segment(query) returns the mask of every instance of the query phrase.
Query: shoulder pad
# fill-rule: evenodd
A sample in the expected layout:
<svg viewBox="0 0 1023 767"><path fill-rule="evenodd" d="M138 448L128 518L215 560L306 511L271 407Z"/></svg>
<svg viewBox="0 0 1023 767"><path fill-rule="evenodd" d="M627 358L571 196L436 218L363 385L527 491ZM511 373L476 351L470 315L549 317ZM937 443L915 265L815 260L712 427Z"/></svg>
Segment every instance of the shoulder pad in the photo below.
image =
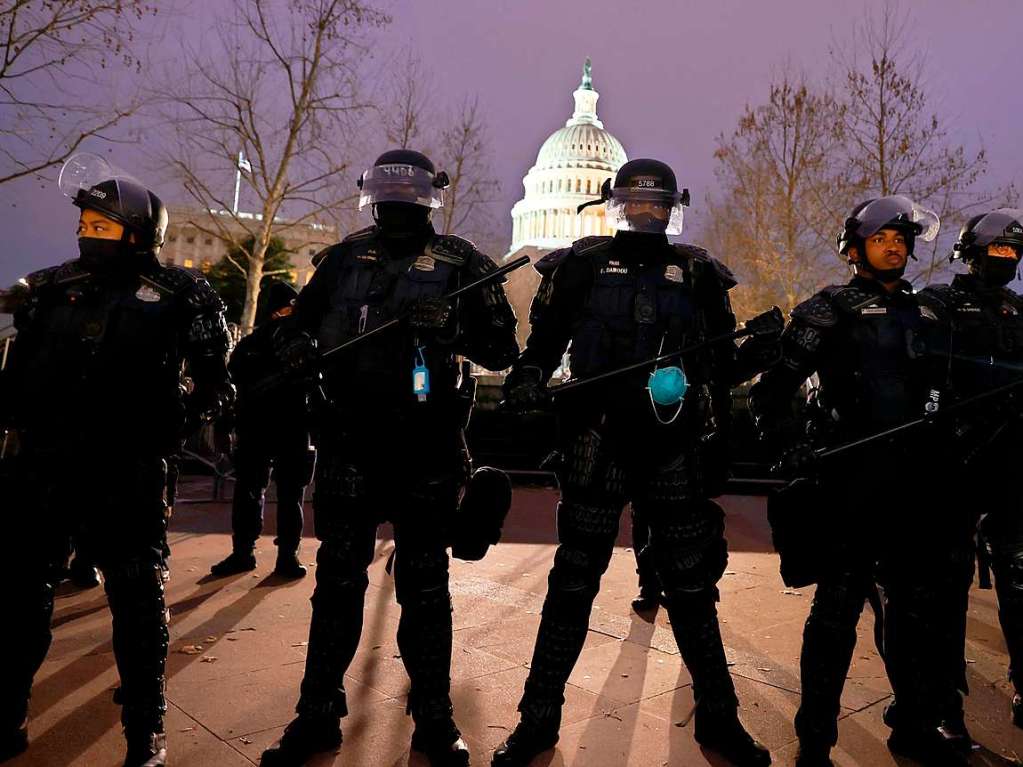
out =
<svg viewBox="0 0 1023 767"><path fill-rule="evenodd" d="M832 298L832 288L826 288L807 300L799 304L792 310L791 315L792 319L800 319L808 324L820 327L832 327L838 322L838 314Z"/></svg>
<svg viewBox="0 0 1023 767"><path fill-rule="evenodd" d="M952 309L964 298L964 294L950 285L935 284L927 286L917 294L921 303L932 305L936 305L943 309Z"/></svg>
<svg viewBox="0 0 1023 767"><path fill-rule="evenodd" d="M575 255L585 255L611 243L613 238L609 236L592 236L582 238L574 242L570 249Z"/></svg>
<svg viewBox="0 0 1023 767"><path fill-rule="evenodd" d="M857 312L863 307L879 299L879 295L875 292L865 290L854 285L843 285L826 287L823 292L828 293L834 307L842 312L853 314Z"/></svg>
<svg viewBox="0 0 1023 767"><path fill-rule="evenodd" d="M28 274L25 279L30 288L35 289L42 287L54 281L56 274L63 266L54 266L35 271Z"/></svg>
<svg viewBox="0 0 1023 767"><path fill-rule="evenodd" d="M377 231L377 227L374 225L358 230L347 235L342 241L342 243L346 243L370 238L376 235Z"/></svg>
<svg viewBox="0 0 1023 767"><path fill-rule="evenodd" d="M218 293L202 275L178 266L161 266L141 274L141 279L152 287L164 294L171 295L182 295L189 304L199 309L212 309L216 311L224 311L224 305Z"/></svg>
<svg viewBox="0 0 1023 767"><path fill-rule="evenodd" d="M537 272L543 276L551 276L563 260L574 252L572 248L562 248L551 252L545 255L534 263L533 267Z"/></svg>
<svg viewBox="0 0 1023 767"><path fill-rule="evenodd" d="M710 255L708 251L698 246L680 243L673 245L674 250L683 258L711 268L725 290L729 290L739 284L733 272L723 263Z"/></svg>
<svg viewBox="0 0 1023 767"><path fill-rule="evenodd" d="M322 249L312 256L311 261L312 266L316 268L332 253L336 251L340 248L340 244L333 244Z"/></svg>
<svg viewBox="0 0 1023 767"><path fill-rule="evenodd" d="M439 235L434 238L429 247L430 255L438 260L458 266L464 266L478 252L475 245L469 240L453 235Z"/></svg>

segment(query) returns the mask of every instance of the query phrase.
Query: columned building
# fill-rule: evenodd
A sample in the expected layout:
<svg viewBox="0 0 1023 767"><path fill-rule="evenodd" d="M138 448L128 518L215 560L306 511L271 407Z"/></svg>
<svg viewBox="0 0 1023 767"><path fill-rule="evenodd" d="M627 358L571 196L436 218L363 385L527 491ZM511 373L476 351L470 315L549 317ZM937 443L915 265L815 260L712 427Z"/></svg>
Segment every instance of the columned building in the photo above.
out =
<svg viewBox="0 0 1023 767"><path fill-rule="evenodd" d="M600 187L629 159L620 141L605 129L596 109L599 94L593 87L590 59L586 58L580 85L574 92L575 110L565 125L549 136L540 148L535 162L523 179L524 195L514 206L511 212L513 222L512 243L506 261L527 253L534 262L552 250L565 247L581 237L596 235L611 235L615 232L606 224L604 205L593 205L577 214L577 205L600 197ZM511 273L506 289L519 321L518 330L520 343L524 343L529 331L528 313L529 305L540 278L534 269L523 268Z"/></svg>

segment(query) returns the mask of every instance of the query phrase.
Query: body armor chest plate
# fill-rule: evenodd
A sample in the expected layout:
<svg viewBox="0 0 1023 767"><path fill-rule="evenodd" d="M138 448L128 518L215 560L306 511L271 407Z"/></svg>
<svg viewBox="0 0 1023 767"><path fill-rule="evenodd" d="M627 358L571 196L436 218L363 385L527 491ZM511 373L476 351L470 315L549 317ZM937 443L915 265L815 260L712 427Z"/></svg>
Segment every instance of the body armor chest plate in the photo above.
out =
<svg viewBox="0 0 1023 767"><path fill-rule="evenodd" d="M321 349L332 348L351 338L371 330L401 314L412 304L421 299L442 297L454 287L457 266L432 255L428 246L422 253L396 258L389 256L375 237L354 242L342 262L330 301L330 306L320 325L318 340ZM397 329L363 345L349 356L345 373L379 375L408 389L406 379L412 365L413 344L407 334Z"/></svg>
<svg viewBox="0 0 1023 767"><path fill-rule="evenodd" d="M574 327L569 351L573 377L581 378L657 355L663 344L664 351L674 350L694 340L700 331L688 271L680 262L642 264L636 259L618 259L611 247L603 246L581 255L569 256L588 258L593 268L593 283L587 300Z"/></svg>
<svg viewBox="0 0 1023 767"><path fill-rule="evenodd" d="M832 292L830 297L838 313L833 342L829 344L820 370L822 403L829 410L836 409L841 421L857 430L882 428L922 415L928 389L927 366L925 361L911 358L908 339L931 328L936 321L935 315L920 305L912 295L899 292L889 295L882 295L847 285Z"/></svg>
<svg viewBox="0 0 1023 767"><path fill-rule="evenodd" d="M967 290L952 290L950 348L956 354L1014 363L1023 363L1023 301L1008 289L985 295ZM961 361L954 364L957 380L953 383L961 396L966 396L1009 383L1018 378L1018 371Z"/></svg>

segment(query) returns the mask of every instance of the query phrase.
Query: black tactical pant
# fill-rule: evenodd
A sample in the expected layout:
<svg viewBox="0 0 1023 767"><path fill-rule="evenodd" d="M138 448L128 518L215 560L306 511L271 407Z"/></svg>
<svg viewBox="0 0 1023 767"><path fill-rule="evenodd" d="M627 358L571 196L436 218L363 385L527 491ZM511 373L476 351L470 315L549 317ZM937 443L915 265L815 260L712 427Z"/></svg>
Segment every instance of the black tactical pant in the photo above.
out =
<svg viewBox="0 0 1023 767"><path fill-rule="evenodd" d="M644 595L655 595L661 592L656 569L647 549L650 536L650 527L642 512L633 504L631 509L632 525L632 538L633 550L637 565L638 580L640 593Z"/></svg>
<svg viewBox="0 0 1023 767"><path fill-rule="evenodd" d="M88 450L73 454L26 450L5 464L2 494L6 508L20 511L5 516L9 527L0 539L0 580L10 585L5 602L6 619L12 630L0 633L0 731L19 726L26 716L33 679L46 657L52 638L50 623L54 605L54 591L72 533L85 546L102 572L113 621L113 650L121 681L122 722L126 730L144 732L163 731L165 668L168 643L168 622L161 569L165 539L165 501L166 463L163 458L118 454L112 449L94 445Z"/></svg>
<svg viewBox="0 0 1023 767"><path fill-rule="evenodd" d="M321 543L318 554L306 670L296 711L303 716L338 718L348 713L343 677L354 657L362 631L365 596L368 585L367 570L373 556L376 531L380 521L391 520L395 533L394 573L396 598L402 609L396 638L410 681L408 708L418 728L448 722L453 712L449 694L452 639L452 610L448 584L448 530L456 507L462 475L452 469L460 458L453 435L449 445L433 441L414 457L380 453L354 438L341 444L320 440L314 496L315 532Z"/></svg>
<svg viewBox="0 0 1023 767"><path fill-rule="evenodd" d="M303 508L305 488L312 478L315 454L309 443L308 433L301 429L275 434L268 434L239 429L237 446L234 459L236 480L232 508L233 547L235 551L250 553L262 533L265 496L272 475L277 491L277 537L275 542L281 551L294 552L299 548L303 525Z"/></svg>
<svg viewBox="0 0 1023 767"><path fill-rule="evenodd" d="M626 441L625 435L601 426L583 430L566 440L559 476L561 498L557 510L558 543L528 678L519 708L524 722L544 729L559 727L565 686L584 644L593 602L610 560L623 507L629 501L650 527L649 542L643 556L649 556L667 599L667 609L680 653L690 672L698 705L706 713L731 714L737 709L737 699L727 666L717 618L718 582L728 561L721 508L700 496L699 468L691 455L679 455L676 440L673 454L632 450L641 437Z"/></svg>
<svg viewBox="0 0 1023 767"><path fill-rule="evenodd" d="M828 548L827 566L819 579L804 630L800 664L802 695L795 721L797 735L804 743L830 747L837 743L840 700L857 639L857 625L866 600L880 582L884 595L883 651L887 672L898 703L896 727L923 731L937 727L952 680L940 636L957 611L954 581L947 571L950 540L948 527L943 527L932 500L901 487L899 479L886 482L865 475L849 478L848 467L841 467L846 474L826 477L823 482L830 508L820 510L832 519L831 540L821 543Z"/></svg>

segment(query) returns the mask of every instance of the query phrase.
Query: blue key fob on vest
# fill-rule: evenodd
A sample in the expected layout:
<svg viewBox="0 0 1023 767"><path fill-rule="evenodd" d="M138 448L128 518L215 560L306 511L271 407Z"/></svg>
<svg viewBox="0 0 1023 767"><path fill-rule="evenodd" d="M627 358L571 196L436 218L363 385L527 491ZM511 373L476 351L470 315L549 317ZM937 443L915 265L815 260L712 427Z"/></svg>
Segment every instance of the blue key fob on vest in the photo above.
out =
<svg viewBox="0 0 1023 767"><path fill-rule="evenodd" d="M413 377L413 392L417 397L420 402L426 401L428 395L430 391L430 377L429 370L425 363L425 359L422 351L422 347L417 347L416 359L416 363L413 368L412 379Z"/></svg>

